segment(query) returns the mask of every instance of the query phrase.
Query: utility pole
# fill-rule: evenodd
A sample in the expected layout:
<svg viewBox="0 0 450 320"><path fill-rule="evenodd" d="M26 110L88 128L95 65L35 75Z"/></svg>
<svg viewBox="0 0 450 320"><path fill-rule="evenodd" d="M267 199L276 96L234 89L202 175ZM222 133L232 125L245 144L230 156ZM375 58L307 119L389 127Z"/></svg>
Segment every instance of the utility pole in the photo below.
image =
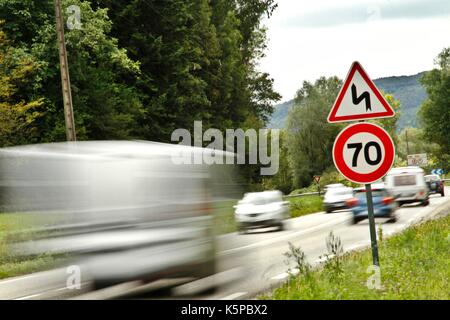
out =
<svg viewBox="0 0 450 320"><path fill-rule="evenodd" d="M406 143L407 151L407 155L411 154L409 152L409 147L408 136L407 132L409 131L406 129L405 128Z"/></svg>
<svg viewBox="0 0 450 320"><path fill-rule="evenodd" d="M64 24L61 6L61 0L54 0L56 21L56 29L57 33L59 50L60 66L62 86L63 99L64 105L64 110L66 131L66 135L67 141L76 141L76 135L74 121L72 100L71 91L69 72L67 54L65 43L64 30Z"/></svg>

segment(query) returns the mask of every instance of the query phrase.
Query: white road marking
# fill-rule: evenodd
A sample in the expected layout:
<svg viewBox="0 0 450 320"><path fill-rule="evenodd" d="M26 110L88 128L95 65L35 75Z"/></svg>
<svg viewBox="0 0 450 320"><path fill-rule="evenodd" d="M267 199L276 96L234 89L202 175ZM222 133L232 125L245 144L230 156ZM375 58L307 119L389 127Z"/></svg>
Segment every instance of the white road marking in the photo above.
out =
<svg viewBox="0 0 450 320"><path fill-rule="evenodd" d="M34 273L33 275L23 276L16 278L6 280L2 280L0 283L1 284L9 283L11 282L27 279L27 278L31 278L36 276Z"/></svg>
<svg viewBox="0 0 450 320"><path fill-rule="evenodd" d="M271 278L273 280L281 280L286 278L290 275L289 274L285 272L283 273L282 273L278 275Z"/></svg>
<svg viewBox="0 0 450 320"><path fill-rule="evenodd" d="M299 269L295 268L296 269L293 269L289 272L285 272L277 275L271 278L273 280L281 280L286 278L290 276L291 275L295 276L296 275L299 273Z"/></svg>
<svg viewBox="0 0 450 320"><path fill-rule="evenodd" d="M325 223L306 229L290 233L277 237L268 239L258 242L243 246L231 249L225 250L219 253L219 255L225 255L233 253L252 248L262 247L271 244L300 235L324 228L325 227L331 226L348 221L351 218L347 217L344 218L340 217L338 219L334 219Z"/></svg>
<svg viewBox="0 0 450 320"><path fill-rule="evenodd" d="M249 292L239 292L232 294L222 298L219 300L233 300L244 295L248 293Z"/></svg>
<svg viewBox="0 0 450 320"><path fill-rule="evenodd" d="M40 292L39 294L35 294L22 297L14 299L15 300L25 300L40 296L42 295Z"/></svg>

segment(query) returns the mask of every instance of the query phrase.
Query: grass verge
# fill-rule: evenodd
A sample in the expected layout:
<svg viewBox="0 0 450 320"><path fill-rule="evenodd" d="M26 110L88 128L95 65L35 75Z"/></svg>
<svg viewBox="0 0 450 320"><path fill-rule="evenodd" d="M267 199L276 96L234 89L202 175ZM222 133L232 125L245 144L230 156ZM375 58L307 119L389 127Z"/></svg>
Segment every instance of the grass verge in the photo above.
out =
<svg viewBox="0 0 450 320"><path fill-rule="evenodd" d="M323 201L321 196L315 195L306 196L291 198L287 198L291 203L291 217L297 217L312 213L318 212L323 210Z"/></svg>
<svg viewBox="0 0 450 320"><path fill-rule="evenodd" d="M31 227L35 218L34 216L29 214L9 213L0 213L0 279L31 273L51 268L55 266L56 260L52 256L44 254L42 255L30 258L22 258L13 256L8 252L7 240L8 236L15 232Z"/></svg>
<svg viewBox="0 0 450 320"><path fill-rule="evenodd" d="M259 297L263 299L294 299L298 300L343 299L397 299L401 300L418 299L450 299L450 215L436 220L430 221L410 228L399 234L379 242L381 286L379 289L369 289L367 284L373 280L374 273L367 269L372 264L371 251L367 250L345 254L341 257L339 264L333 263L328 263L317 269L290 278L287 283L276 289L270 294Z"/></svg>

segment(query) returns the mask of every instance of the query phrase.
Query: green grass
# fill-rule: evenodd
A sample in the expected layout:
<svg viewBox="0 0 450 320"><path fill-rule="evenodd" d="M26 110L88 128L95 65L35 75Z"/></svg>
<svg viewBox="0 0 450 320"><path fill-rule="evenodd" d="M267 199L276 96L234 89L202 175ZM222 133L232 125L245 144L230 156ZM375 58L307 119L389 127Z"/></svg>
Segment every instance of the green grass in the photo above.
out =
<svg viewBox="0 0 450 320"><path fill-rule="evenodd" d="M216 215L215 218L215 228L217 234L221 234L233 232L237 231L237 228L234 217L234 210L233 206L238 202L234 200L229 201L225 201L215 204ZM322 198L315 195L307 196L292 198L287 198L287 200L291 202L291 217L297 217L316 212L322 211Z"/></svg>
<svg viewBox="0 0 450 320"><path fill-rule="evenodd" d="M7 213L0 213L0 279L10 277L21 275L48 269L55 266L56 261L54 257L46 254L30 258L23 258L14 256L10 254L7 243L8 239L13 234L32 227L37 218L33 215L29 214Z"/></svg>
<svg viewBox="0 0 450 320"><path fill-rule="evenodd" d="M234 210L233 206L236 205L237 201L229 200L230 201L215 202L215 218L214 225L216 234L222 234L229 233L237 231L237 228L234 217Z"/></svg>
<svg viewBox="0 0 450 320"><path fill-rule="evenodd" d="M311 196L306 196L291 198L287 198L291 203L291 217L297 217L312 213L318 212L323 210L323 201L321 196L315 195L309 195Z"/></svg>
<svg viewBox="0 0 450 320"><path fill-rule="evenodd" d="M369 289L366 284L373 272L367 272L367 268L372 264L371 251L367 250L346 254L342 257L340 273L328 266L320 268L296 277L292 277L289 281L269 294L259 297L263 299L294 299L298 300L317 299L443 299L450 300L450 215L438 220L430 221L411 228L397 235L379 242L381 273L381 289Z"/></svg>

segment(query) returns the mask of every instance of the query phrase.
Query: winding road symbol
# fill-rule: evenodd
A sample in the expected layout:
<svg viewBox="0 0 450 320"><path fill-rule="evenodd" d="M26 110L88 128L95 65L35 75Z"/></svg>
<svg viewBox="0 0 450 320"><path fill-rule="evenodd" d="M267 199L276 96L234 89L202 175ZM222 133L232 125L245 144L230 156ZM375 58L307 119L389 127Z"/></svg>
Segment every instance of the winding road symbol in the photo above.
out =
<svg viewBox="0 0 450 320"><path fill-rule="evenodd" d="M371 107L370 95L368 91L364 91L358 98L357 94L357 90L355 84L352 84L351 90L352 96L352 100L353 104L357 105L364 100L365 100L366 110L366 112L372 110Z"/></svg>

